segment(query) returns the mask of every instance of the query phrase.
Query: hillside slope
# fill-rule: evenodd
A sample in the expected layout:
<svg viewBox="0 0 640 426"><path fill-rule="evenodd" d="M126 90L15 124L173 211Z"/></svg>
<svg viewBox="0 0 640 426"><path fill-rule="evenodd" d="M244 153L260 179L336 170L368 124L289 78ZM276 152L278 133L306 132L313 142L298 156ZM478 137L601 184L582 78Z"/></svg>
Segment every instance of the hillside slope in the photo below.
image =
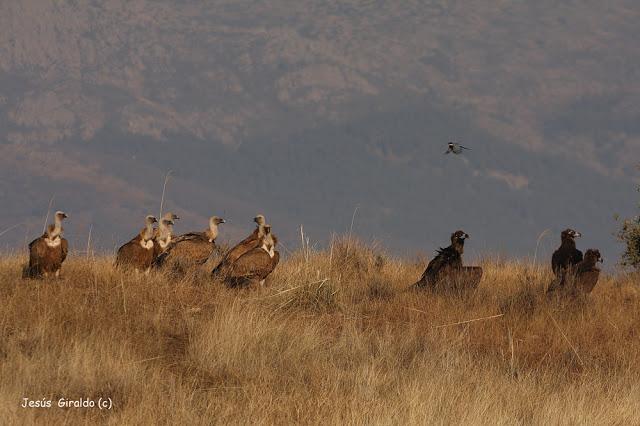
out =
<svg viewBox="0 0 640 426"><path fill-rule="evenodd" d="M167 205L186 217L178 229L199 229L209 214L222 214L232 219L224 234L232 240L245 233L255 212L266 212L286 243L295 241L300 223L315 237L348 228L357 206L355 233L380 240L395 251L431 250L446 241L450 231L461 226L474 237L475 249L531 254L537 234L549 227L555 233L569 225L584 231L586 244L614 251L612 215L633 212L634 164L640 156L640 86L639 7L636 2L516 2L376 2L354 1L331 3L273 1L157 2L111 0L49 3L41 1L8 2L0 6L0 193L6 225L28 223L2 236L1 246L17 247L40 228L50 198L74 216L66 229L77 247L85 243L90 228L97 246L109 249L135 232L144 213L157 211L164 174L172 169ZM464 158L443 157L444 146L450 138L460 140L474 149Z"/></svg>

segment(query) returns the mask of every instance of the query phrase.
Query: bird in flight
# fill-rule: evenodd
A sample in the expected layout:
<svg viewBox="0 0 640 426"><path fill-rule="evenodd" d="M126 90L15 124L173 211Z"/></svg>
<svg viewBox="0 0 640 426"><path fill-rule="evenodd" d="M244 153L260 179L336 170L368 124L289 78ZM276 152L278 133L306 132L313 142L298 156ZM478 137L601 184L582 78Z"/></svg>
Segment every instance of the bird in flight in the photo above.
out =
<svg viewBox="0 0 640 426"><path fill-rule="evenodd" d="M449 142L447 151L443 154L447 154L452 153L457 155L462 153L464 149L465 150L470 150L470 148L465 147L457 143L451 142Z"/></svg>

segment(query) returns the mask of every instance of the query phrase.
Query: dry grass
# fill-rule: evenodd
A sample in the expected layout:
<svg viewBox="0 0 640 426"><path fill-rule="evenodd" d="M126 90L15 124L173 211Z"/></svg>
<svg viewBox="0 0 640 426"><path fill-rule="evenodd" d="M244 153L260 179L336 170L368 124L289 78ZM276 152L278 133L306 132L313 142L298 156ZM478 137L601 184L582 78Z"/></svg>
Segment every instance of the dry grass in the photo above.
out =
<svg viewBox="0 0 640 426"><path fill-rule="evenodd" d="M265 289L232 291L196 275L180 281L156 273L149 276L125 274L112 269L112 258L82 259L72 257L65 265L62 281L21 281L21 260L14 256L0 259L0 418L7 424L33 423L74 424L101 420L113 424L307 423L314 424L640 424L640 287L632 276L603 277L590 298L574 303L545 300L542 289L551 280L548 272L525 264L486 261L483 280L474 294L444 296L405 290L419 277L424 265L391 258L356 242L340 239L327 251L300 250L281 263ZM58 399L111 397L115 405L112 411L93 409L22 409L22 397ZM486 319L455 325L447 325L477 318Z"/></svg>

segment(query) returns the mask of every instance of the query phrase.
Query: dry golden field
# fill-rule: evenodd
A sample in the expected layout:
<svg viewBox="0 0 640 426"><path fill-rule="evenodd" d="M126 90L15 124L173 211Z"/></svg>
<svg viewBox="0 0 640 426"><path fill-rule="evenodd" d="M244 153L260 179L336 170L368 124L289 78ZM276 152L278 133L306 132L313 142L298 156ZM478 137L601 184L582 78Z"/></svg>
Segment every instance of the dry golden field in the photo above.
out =
<svg viewBox="0 0 640 426"><path fill-rule="evenodd" d="M304 248L286 257L262 290L230 290L199 275L178 279L155 272L147 276L114 271L111 257L69 257L60 281L23 281L19 275L26 256L4 256L0 262L0 414L1 424L89 424L97 421L112 424L483 424L588 424L623 425L640 424L640 285L633 275L604 276L586 301L547 301L543 294L551 272L528 264L496 260L484 260L485 274L479 288L472 294L447 296L406 290L421 274L425 261L391 258L359 243L342 238L324 252ZM96 400L111 397L114 408L57 408L59 398ZM52 401L52 408L22 408L23 398Z"/></svg>

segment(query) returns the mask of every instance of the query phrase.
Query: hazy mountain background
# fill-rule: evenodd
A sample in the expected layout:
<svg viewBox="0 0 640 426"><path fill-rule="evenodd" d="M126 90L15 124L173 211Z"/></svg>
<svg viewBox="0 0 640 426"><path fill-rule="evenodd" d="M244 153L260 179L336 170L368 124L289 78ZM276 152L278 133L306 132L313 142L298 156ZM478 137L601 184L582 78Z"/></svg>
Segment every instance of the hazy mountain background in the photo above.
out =
<svg viewBox="0 0 640 426"><path fill-rule="evenodd" d="M636 212L640 132L640 4L636 1L567 0L415 1L194 1L91 0L45 1L24 0L0 2L0 204L3 210L0 231L21 224L0 236L0 248L18 248L39 233L52 195L54 209L64 209L72 216L65 231L75 248L83 251L91 228L93 245L108 251L138 232L145 214L158 212L164 175L172 169L165 207L182 215L177 232L204 228L208 216L215 213L229 219L221 238L233 240L251 231L253 215L263 212L289 250L298 244L301 223L312 242L325 243L331 233L348 231L357 206L353 232L367 240L376 240L396 254L430 253L460 227L472 234L469 253L494 252L531 256L539 233L551 229L540 253L547 256L563 227L571 226L585 233L580 245L600 247L610 259L620 251L614 237L614 214L631 215ZM463 158L442 155L450 138L473 148Z"/></svg>

